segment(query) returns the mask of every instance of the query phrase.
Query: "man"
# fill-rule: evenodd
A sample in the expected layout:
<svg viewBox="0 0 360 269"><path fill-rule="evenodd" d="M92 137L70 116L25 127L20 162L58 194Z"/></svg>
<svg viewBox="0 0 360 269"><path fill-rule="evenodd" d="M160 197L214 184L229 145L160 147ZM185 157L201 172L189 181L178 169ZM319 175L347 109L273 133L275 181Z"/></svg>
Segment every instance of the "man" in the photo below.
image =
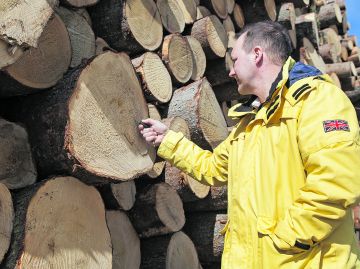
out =
<svg viewBox="0 0 360 269"><path fill-rule="evenodd" d="M181 134L169 130L161 123L150 119L142 120L151 127L138 126L147 142L159 147L157 154L203 183L213 186L228 185L228 222L226 226L222 268L226 269L251 268L360 268L359 253L353 227L351 206L358 202L360 191L360 147L359 128L355 110L346 95L332 83L330 78L314 68L294 61L289 55L291 50L289 38L284 30L279 24L271 22L260 22L246 27L241 33L231 54L234 64L229 75L237 80L239 94L254 94L261 105L253 107L249 103L234 106L228 115L239 118L239 122L226 140L211 152L200 149Z"/></svg>

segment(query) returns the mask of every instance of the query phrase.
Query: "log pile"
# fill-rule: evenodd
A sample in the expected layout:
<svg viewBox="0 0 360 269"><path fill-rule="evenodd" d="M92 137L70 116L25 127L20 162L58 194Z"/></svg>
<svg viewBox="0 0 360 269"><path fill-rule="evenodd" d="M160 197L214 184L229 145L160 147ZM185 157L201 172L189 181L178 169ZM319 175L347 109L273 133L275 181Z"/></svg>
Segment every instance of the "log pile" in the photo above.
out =
<svg viewBox="0 0 360 269"><path fill-rule="evenodd" d="M161 120L172 130L179 131L205 149L211 150L224 140L235 121L227 117L228 108L249 98L238 95L236 82L227 76L232 64L230 53L235 41L235 36L247 23L270 19L283 24L289 32L293 47L293 57L328 73L350 98L360 116L360 56L355 37L347 34L348 26L344 1L336 0L311 1L307 0L152 0L148 1L136 0L35 0L30 4L24 0L14 1L6 0L0 4L0 143L0 211L2 223L0 235L0 268L87 268L219 268L224 238L221 232L227 221L227 188L204 186L163 160L157 159L155 149L144 142L137 129L140 120L149 117ZM355 212L355 229L360 230L358 208ZM19 18L19 24L10 24L13 17Z"/></svg>

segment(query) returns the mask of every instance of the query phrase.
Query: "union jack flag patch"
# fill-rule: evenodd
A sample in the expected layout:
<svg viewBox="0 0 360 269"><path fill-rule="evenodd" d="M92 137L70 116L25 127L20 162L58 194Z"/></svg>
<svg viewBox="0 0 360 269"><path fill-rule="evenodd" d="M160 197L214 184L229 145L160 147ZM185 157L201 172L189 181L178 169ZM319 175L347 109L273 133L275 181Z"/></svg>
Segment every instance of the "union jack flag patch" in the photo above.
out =
<svg viewBox="0 0 360 269"><path fill-rule="evenodd" d="M323 121L323 126L325 133L333 131L338 131L342 130L343 131L347 131L349 132L350 130L348 122L345 120L325 120L327 121Z"/></svg>

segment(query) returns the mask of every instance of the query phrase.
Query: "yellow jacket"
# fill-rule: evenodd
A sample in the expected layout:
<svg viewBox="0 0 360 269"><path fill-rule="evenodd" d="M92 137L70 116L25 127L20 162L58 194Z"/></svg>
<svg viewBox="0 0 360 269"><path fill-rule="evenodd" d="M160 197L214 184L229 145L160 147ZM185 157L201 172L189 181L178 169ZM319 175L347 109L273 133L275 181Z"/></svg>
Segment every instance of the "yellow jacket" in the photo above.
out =
<svg viewBox="0 0 360 269"><path fill-rule="evenodd" d="M158 154L203 183L213 186L228 184L228 222L225 228L225 239L222 265L222 269L259 268L322 268L329 269L360 268L359 253L353 227L351 208L358 200L360 195L360 148L359 127L355 111L351 103L344 93L331 83L331 79L326 75L305 77L298 80L289 78L289 73L296 63L289 57L282 70L282 76L269 100L258 111L240 112L239 105L232 108L229 114L240 118L239 122L225 141L215 148L213 152L203 150L187 139L180 133L168 132L158 150Z"/></svg>

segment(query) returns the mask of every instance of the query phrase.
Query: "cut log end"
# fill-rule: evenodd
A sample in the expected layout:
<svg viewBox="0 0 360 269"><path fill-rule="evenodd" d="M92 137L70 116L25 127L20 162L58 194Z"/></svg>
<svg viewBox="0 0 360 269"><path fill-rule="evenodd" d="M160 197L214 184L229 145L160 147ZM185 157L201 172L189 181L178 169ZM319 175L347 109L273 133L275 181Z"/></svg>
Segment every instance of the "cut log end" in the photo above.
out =
<svg viewBox="0 0 360 269"><path fill-rule="evenodd" d="M125 7L125 11L130 30L137 42L141 45L146 49L153 51L157 49L161 45L163 33L163 29L160 16L156 4L152 1L130 0L126 2Z"/></svg>
<svg viewBox="0 0 360 269"><path fill-rule="evenodd" d="M191 36L186 36L186 38L188 42L192 52L193 60L193 68L191 78L193 80L198 80L203 77L206 67L206 57L201 45L198 40Z"/></svg>
<svg viewBox="0 0 360 269"><path fill-rule="evenodd" d="M148 116L147 105L145 101L133 67L127 55L122 53L116 54L109 51L96 57L82 72L77 81L75 92L69 102L69 120L67 128L67 148L85 169L96 175L117 180L128 180L145 173L151 169L155 155L154 149L147 145L138 132L138 122ZM95 82L99 76L103 79L101 84Z"/></svg>
<svg viewBox="0 0 360 269"><path fill-rule="evenodd" d="M172 74L176 82L182 83L186 83L190 79L193 72L193 65L192 52L189 44L185 37L178 34L172 34L165 37L162 49L162 57L169 70L170 74Z"/></svg>
<svg viewBox="0 0 360 269"><path fill-rule="evenodd" d="M71 46L67 30L61 19L56 14L48 23L43 32L39 40L38 48L32 48L25 52L20 59L6 69L6 71L11 77L25 86L37 89L44 89L55 85L62 77L70 65L71 57Z"/></svg>
<svg viewBox="0 0 360 269"><path fill-rule="evenodd" d="M191 24L196 20L197 14L197 6L194 0L179 0L178 3L179 6L182 11L185 21L186 24Z"/></svg>
<svg viewBox="0 0 360 269"><path fill-rule="evenodd" d="M236 3L234 7L233 14L234 22L238 29L242 29L244 27L245 23L245 18L243 12L243 11L240 5Z"/></svg>
<svg viewBox="0 0 360 269"><path fill-rule="evenodd" d="M10 243L11 235L13 227L14 211L11 195L8 189L5 185L0 183L0 243L0 263L2 262L4 257L8 250Z"/></svg>
<svg viewBox="0 0 360 269"><path fill-rule="evenodd" d="M170 33L182 33L185 27L185 19L182 11L178 3L178 1L174 0L157 0L156 3L157 6L161 17L162 23L166 30Z"/></svg>
<svg viewBox="0 0 360 269"><path fill-rule="evenodd" d="M10 65L14 63L22 56L24 51L23 50L20 46L15 45L11 45L4 41L0 39L0 69L1 69Z"/></svg>
<svg viewBox="0 0 360 269"><path fill-rule="evenodd" d="M126 211L131 209L133 206L135 202L136 188L135 184L133 180L125 182L118 184L111 184L110 187L113 195L119 205L119 208Z"/></svg>
<svg viewBox="0 0 360 269"><path fill-rule="evenodd" d="M106 219L109 230L111 237L112 244L113 254L112 264L113 268L139 268L141 259L140 248L140 241L138 236L126 214L120 211L106 211Z"/></svg>
<svg viewBox="0 0 360 269"><path fill-rule="evenodd" d="M155 205L159 218L164 225L172 232L179 231L183 226L185 222L185 219L182 202L180 198L177 194L175 190L171 188L168 184L160 184L157 190L156 195L156 201Z"/></svg>

